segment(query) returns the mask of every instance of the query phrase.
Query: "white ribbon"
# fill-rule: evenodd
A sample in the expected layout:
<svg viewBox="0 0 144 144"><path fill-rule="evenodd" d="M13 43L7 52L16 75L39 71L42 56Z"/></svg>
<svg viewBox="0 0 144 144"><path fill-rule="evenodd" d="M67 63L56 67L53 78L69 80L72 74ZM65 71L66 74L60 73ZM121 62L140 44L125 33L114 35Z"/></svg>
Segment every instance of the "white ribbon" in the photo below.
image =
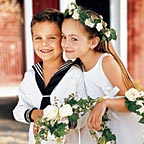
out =
<svg viewBox="0 0 144 144"><path fill-rule="evenodd" d="M109 91L105 92L107 93L107 96L102 97L105 99L106 98L114 98L115 96L120 90L116 85L114 88L110 90L110 89L109 87ZM111 110L112 115L116 118L119 119L116 113L112 111Z"/></svg>

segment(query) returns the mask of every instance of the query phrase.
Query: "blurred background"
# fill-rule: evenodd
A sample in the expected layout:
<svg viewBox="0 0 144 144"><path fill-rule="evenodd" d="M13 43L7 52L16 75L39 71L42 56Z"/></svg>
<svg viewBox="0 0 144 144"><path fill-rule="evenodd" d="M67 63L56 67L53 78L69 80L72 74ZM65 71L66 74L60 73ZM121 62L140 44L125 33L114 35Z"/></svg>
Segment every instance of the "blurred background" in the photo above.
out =
<svg viewBox="0 0 144 144"><path fill-rule="evenodd" d="M104 21L106 21L109 27L116 29L118 36L117 42L112 42L117 52L121 58L126 67L140 89L142 89L144 84L144 75L143 77L144 69L144 42L143 44L144 36L144 1L140 0L134 1L136 0L0 0L0 144L26 144L28 137L28 125L17 122L13 119L12 110L15 106L18 100L17 95L17 90L26 70L27 70L35 63L39 61L38 57L34 54L32 45L30 28L30 24L33 14L34 14L48 7L56 8L63 12L66 8L68 3L72 1L82 6L93 10L97 12L103 16Z"/></svg>

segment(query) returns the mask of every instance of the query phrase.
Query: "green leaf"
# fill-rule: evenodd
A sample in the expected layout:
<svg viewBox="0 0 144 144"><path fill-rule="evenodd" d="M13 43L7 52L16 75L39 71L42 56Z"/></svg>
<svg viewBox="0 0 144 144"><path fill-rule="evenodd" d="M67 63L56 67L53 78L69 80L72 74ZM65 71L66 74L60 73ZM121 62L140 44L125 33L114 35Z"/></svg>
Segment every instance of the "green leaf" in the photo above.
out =
<svg viewBox="0 0 144 144"><path fill-rule="evenodd" d="M129 111L136 113L137 114L141 114L137 111L140 107L141 109L141 106L136 104L136 102L134 101L129 101L126 97L126 99L125 103Z"/></svg>
<svg viewBox="0 0 144 144"><path fill-rule="evenodd" d="M115 141L116 139L115 133L114 135L111 130L111 129L106 126L103 131L103 134L101 135L105 136L107 142L109 141L113 141L111 140Z"/></svg>
<svg viewBox="0 0 144 144"><path fill-rule="evenodd" d="M57 123L54 128L55 128L55 129L52 134L57 138L58 137L59 138L63 137L66 133L65 129L67 125L68 124L62 123Z"/></svg>
<svg viewBox="0 0 144 144"><path fill-rule="evenodd" d="M101 38L102 43L103 42L107 39L105 35L102 35Z"/></svg>
<svg viewBox="0 0 144 144"><path fill-rule="evenodd" d="M66 104L70 104L72 106L76 104L77 104L77 102L74 98L74 97L69 98L71 99L66 99L65 102Z"/></svg>
<svg viewBox="0 0 144 144"><path fill-rule="evenodd" d="M65 17L69 14L69 10L67 9L64 14L64 18Z"/></svg>
<svg viewBox="0 0 144 144"><path fill-rule="evenodd" d="M39 132L40 135L44 134L45 130L43 129L42 128Z"/></svg>
<svg viewBox="0 0 144 144"><path fill-rule="evenodd" d="M139 124L140 123L144 124L144 117L143 117L139 120Z"/></svg>
<svg viewBox="0 0 144 144"><path fill-rule="evenodd" d="M111 35L111 39L116 40L117 38L116 31L114 29L110 29Z"/></svg>
<svg viewBox="0 0 144 144"><path fill-rule="evenodd" d="M72 123L76 124L79 118L79 117L78 113L73 113L72 115L68 117L69 121L74 122Z"/></svg>
<svg viewBox="0 0 144 144"><path fill-rule="evenodd" d="M106 140L104 136L103 136L99 139L98 144L106 144Z"/></svg>

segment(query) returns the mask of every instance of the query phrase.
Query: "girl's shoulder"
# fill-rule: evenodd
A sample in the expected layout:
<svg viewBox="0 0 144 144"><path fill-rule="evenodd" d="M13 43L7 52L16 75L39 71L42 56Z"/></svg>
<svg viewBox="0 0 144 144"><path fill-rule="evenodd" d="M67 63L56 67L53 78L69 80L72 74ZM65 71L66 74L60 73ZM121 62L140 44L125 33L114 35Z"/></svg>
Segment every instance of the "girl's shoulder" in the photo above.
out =
<svg viewBox="0 0 144 144"><path fill-rule="evenodd" d="M112 55L108 54L104 54L100 57L102 57L102 64L103 68L105 71L111 69L111 68L115 68L120 70L120 66L119 65L113 57Z"/></svg>
<svg viewBox="0 0 144 144"><path fill-rule="evenodd" d="M108 56L104 57L102 65L103 70L106 76L109 80L113 86L117 86L118 87L122 90L126 89L125 88L125 86L123 80L121 69L119 65L116 61L112 56Z"/></svg>
<svg viewBox="0 0 144 144"><path fill-rule="evenodd" d="M99 65L101 68L101 66L105 66L106 65L110 63L108 62L112 62L114 60L112 56L113 55L111 55L107 53L99 53L98 57L97 55L97 60L96 65Z"/></svg>

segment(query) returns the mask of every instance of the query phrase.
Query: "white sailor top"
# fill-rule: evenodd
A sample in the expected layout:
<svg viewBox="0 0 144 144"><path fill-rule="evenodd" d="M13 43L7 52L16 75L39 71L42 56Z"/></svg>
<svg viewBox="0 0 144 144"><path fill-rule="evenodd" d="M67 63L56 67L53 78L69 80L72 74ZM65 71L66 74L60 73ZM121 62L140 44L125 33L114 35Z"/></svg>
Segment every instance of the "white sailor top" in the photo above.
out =
<svg viewBox="0 0 144 144"><path fill-rule="evenodd" d="M71 60L64 63L66 64L61 66L59 70L55 73L51 80L54 79L54 82L49 86L52 86L62 73L66 70L66 73L59 82L60 83L57 83L50 94L48 91L49 83L47 87L46 88L43 81L42 66L42 62L40 62L36 64L29 70L25 73L24 78L20 84L19 88L18 95L19 100L17 105L16 106L13 111L14 118L18 121L26 123L30 123L29 136L29 144L34 144L33 126L33 122L31 120L29 116L31 110L35 108L40 109L42 105L42 101L43 97L47 96L50 98L50 102L46 103L49 104L53 104L54 102L54 97L57 96L60 102L63 103L65 97L72 93L77 94L86 99L86 95L85 90L83 77L81 69L76 65L72 64ZM75 140L78 135L76 136L75 134ZM69 68L68 69L68 70L65 69ZM43 106L46 107L46 106L47 105Z"/></svg>

